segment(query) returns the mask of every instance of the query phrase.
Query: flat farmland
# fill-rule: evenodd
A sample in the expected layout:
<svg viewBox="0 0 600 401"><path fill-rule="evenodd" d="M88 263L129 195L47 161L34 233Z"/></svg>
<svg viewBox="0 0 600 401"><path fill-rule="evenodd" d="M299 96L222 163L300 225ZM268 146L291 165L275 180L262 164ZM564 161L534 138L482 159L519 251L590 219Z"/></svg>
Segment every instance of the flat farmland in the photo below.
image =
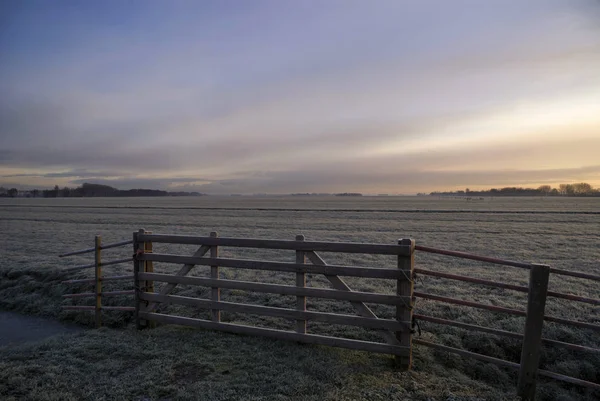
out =
<svg viewBox="0 0 600 401"><path fill-rule="evenodd" d="M53 316L89 323L92 316L61 311L63 293L85 291L84 287L71 288L59 283L63 279L93 276L93 270L64 274L59 270L91 262L91 255L60 259L56 256L63 251L92 247L94 235L102 235L104 244L131 238L133 231L143 228L154 233L204 235L216 230L221 237L292 239L298 234L305 234L306 239L394 244L399 238L413 238L417 244L519 261L549 264L556 268L600 274L600 198L489 198L479 199L423 197L229 197L208 196L179 198L0 199L0 308ZM514 388L515 374L493 366L417 346L415 357L415 370L453 378L458 383L474 380L492 388L487 397L500 397ZM517 362L520 354L520 341L421 322L423 339ZM420 275L414 285L417 291L525 310L526 294L511 291ZM416 267L527 286L528 270L417 252ZM524 318L419 299L416 304L417 313L518 332L523 332ZM541 364L543 368L595 382L600 378L600 356L544 347ZM549 315L600 324L600 308L593 305L549 298L546 310ZM550 323L544 325L544 337L600 348L600 337L594 332ZM595 298L600 294L598 282L551 274L550 290ZM294 307L295 297L222 290L222 299L271 306ZM222 277L241 280L294 284L294 274L222 268ZM395 268L396 262L393 257L352 254L344 255L322 253L328 263ZM309 322L309 332L381 341L377 333L367 330ZM294 252L222 248L221 257L294 261ZM575 387L548 381L539 386L543 400L557 396L593 399L595 395ZM223 320L291 330L295 322L282 319L223 313ZM394 282L347 278L347 282L353 290L394 293ZM308 310L353 313L351 306L342 302L309 299ZM192 246L154 244L155 252L191 254L197 249ZM175 292L180 295L208 298L211 289L183 286ZM169 306L170 313L204 318L208 312L185 307ZM109 260L131 255L131 248L106 250L103 259ZM105 268L106 275L131 273L129 264ZM308 286L328 288L328 283L322 276L308 276ZM116 326L131 318L126 314L116 314L106 318L107 324ZM372 306L379 317L393 317L394 310L382 306ZM174 273L176 265L156 264L155 271ZM387 356L369 357L368 364L385 365ZM113 305L133 304L129 299L109 299ZM192 275L207 275L207 268L196 267ZM123 282L115 285L119 289L130 288Z"/></svg>

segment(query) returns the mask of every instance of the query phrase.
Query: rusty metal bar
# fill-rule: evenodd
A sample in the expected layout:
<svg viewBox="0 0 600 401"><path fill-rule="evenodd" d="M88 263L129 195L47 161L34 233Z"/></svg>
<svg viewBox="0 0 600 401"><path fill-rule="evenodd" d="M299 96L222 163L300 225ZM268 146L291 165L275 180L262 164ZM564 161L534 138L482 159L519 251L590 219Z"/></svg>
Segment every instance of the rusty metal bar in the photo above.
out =
<svg viewBox="0 0 600 401"><path fill-rule="evenodd" d="M414 296L421 298L454 304L472 307L510 314L520 316L526 316L526 311L524 311L502 307L477 303L477 302L466 301L453 298L418 292L414 291Z"/></svg>
<svg viewBox="0 0 600 401"><path fill-rule="evenodd" d="M444 250L426 246L416 245L415 249L420 251L444 255L479 261L490 263L510 266L528 269L532 267L532 263L525 263L506 260L490 257L481 256L468 253L464 252L456 251Z"/></svg>
<svg viewBox="0 0 600 401"><path fill-rule="evenodd" d="M595 281L600 281L600 276L581 272L570 271L561 269L551 268L550 269L550 273L561 275L571 276L574 277L587 279Z"/></svg>
<svg viewBox="0 0 600 401"><path fill-rule="evenodd" d="M522 340L524 334L497 329L490 328L471 324L450 320L424 315L418 314L414 314L414 319L438 324L451 326L468 330L483 332L512 338ZM569 343L543 338L542 339L542 343L546 345L556 346L578 351L596 353L600 353L600 349Z"/></svg>
<svg viewBox="0 0 600 401"><path fill-rule="evenodd" d="M552 291L547 291L547 295L552 297L571 300L580 302L587 303L594 305L600 305L600 299L596 299L579 296L572 294L561 293Z"/></svg>
<svg viewBox="0 0 600 401"><path fill-rule="evenodd" d="M485 285L495 287L508 289L517 291L522 292L528 292L528 287L515 285L487 280L458 275L440 272L417 268L414 268L415 273L423 274L425 275L450 279L454 280L467 282Z"/></svg>
<svg viewBox="0 0 600 401"><path fill-rule="evenodd" d="M101 277L101 281L103 282L107 281L128 280L132 280L133 282L134 277L133 275L129 276L129 275L125 276L117 276ZM75 279L73 280L68 280L60 282L63 284L73 284L94 283L97 281L94 279Z"/></svg>
<svg viewBox="0 0 600 401"><path fill-rule="evenodd" d="M589 323L564 319L552 316L544 316L545 321L574 326L589 329L600 332L600 325Z"/></svg>

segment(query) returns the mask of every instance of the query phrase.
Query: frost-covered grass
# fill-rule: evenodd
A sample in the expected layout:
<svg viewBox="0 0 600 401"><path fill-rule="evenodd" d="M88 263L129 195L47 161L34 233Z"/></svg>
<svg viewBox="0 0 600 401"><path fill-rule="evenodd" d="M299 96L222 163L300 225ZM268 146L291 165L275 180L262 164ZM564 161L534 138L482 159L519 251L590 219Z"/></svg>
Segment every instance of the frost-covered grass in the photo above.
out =
<svg viewBox="0 0 600 401"><path fill-rule="evenodd" d="M481 371L498 385L490 385L471 378L456 370L432 364L432 356L426 352L417 354L414 371L406 373L395 372L388 357L357 351L352 351L205 331L166 327L144 331L103 329L52 338L39 343L0 350L0 399L7 401L27 399L32 400L263 400L423 400L495 400L511 398L511 387L501 382L493 368Z"/></svg>
<svg viewBox="0 0 600 401"><path fill-rule="evenodd" d="M102 234L105 243L129 238L140 226L152 232L205 235L216 229L221 236L292 239L302 232L308 239L390 243L409 236L420 244L487 255L548 264L559 268L600 273L600 214L564 214L551 211L599 212L600 199L515 198L469 202L454 199L378 198L345 199L335 198L207 198L179 199L86 199L10 200L14 206L0 206L0 308L49 315L90 325L91 315L61 311L62 293L87 291L86 286L68 287L59 282L67 278L92 277L93 271L64 275L60 268L89 263L91 255L61 260L54 256L61 251L90 247L95 234ZM160 343L162 353L155 357L174 370L182 347L212 347L218 356L195 350L196 359L184 362L205 366L236 358L235 345L246 349L240 358L274 382L270 391L253 379L251 389L239 390L234 375L221 379L242 393L271 400L278 394L286 399L305 392L308 399L338 398L357 399L451 398L451 394L503 399L514 393L516 374L498 367L419 347L415 351L415 372L403 375L390 368L391 357L320 347L305 346L223 334L162 327L145 333L105 330L78 335L69 340L81 347L83 355L105 352L115 364L126 363L126 357L111 351L112 340L136 343L131 352L144 354L142 348ZM517 362L520 354L519 341L422 322L423 337L429 340ZM429 277L419 277L415 288L422 291L524 310L526 294ZM524 270L419 253L415 261L419 267L526 285L529 274ZM418 299L416 312L522 333L524 318ZM600 375L600 356L544 347L541 364L545 368L598 383ZM323 363L332 373L321 387L312 375L300 379L283 355L274 373L271 359L261 356L263 347L280 347L289 358L329 358ZM160 368L146 372L154 381L147 393L127 387L125 399L149 394L153 399L192 397L185 392L197 385L212 386L216 372L208 369L210 380L193 379L181 392L159 388L179 385L176 380L162 377ZM549 299L547 314L578 320L600 323L599 309L586 304ZM545 323L544 337L600 348L600 336L590 331ZM593 399L600 395L554 381L541 381L538 390L541 399ZM293 308L294 297L222 290L223 300ZM551 277L551 290L598 298L599 283L567 277ZM294 274L221 268L224 278L294 284ZM321 254L328 263L395 267L394 257ZM309 332L381 341L373 331L309 322ZM292 330L294 321L223 312L223 320ZM221 256L294 261L294 252L284 252L222 248ZM394 285L384 280L346 279L355 290L393 293ZM351 306L343 302L309 299L308 310L353 313ZM106 312L105 324L120 328L130 322L130 313ZM195 247L155 244L155 252L193 254ZM182 286L175 292L180 295L208 298L209 288ZM207 317L207 312L173 305L165 310L186 316ZM36 366L35 357L16 361L1 357L9 369ZM119 388L103 384L88 383L90 389L120 398ZM104 261L131 254L131 249L106 250ZM298 393L284 392L289 380L307 381ZM80 393L70 393L60 379L50 390L78 398ZM132 266L106 267L106 274L127 274ZM131 298L106 298L108 305L132 305ZM324 277L314 276L308 278L309 286L327 287ZM106 290L132 288L132 283L107 283ZM392 317L392 309L373 305L378 316ZM178 266L156 263L155 270L173 273ZM208 274L207 268L196 267L191 274L200 276ZM476 210L481 213L458 213L436 212L451 210ZM37 347L22 347L26 355L34 355ZM72 371L65 380L83 380ZM69 364L67 355L55 366ZM68 354L67 344L55 352ZM15 387L28 392L25 382ZM121 372L123 382L128 382L127 373ZM49 341L52 352L59 344ZM38 382L41 389L51 381ZM407 210L427 210L416 214ZM153 208L130 208L136 205Z"/></svg>

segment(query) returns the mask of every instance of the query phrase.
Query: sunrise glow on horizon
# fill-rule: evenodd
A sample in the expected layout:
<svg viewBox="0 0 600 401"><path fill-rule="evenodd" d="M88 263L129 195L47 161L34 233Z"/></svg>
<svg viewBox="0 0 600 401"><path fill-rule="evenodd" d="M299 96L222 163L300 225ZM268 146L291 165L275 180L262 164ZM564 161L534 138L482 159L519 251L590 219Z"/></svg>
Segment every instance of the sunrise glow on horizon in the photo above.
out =
<svg viewBox="0 0 600 401"><path fill-rule="evenodd" d="M593 1L384 1L323 0L307 2L251 1L163 2L159 1L51 2L4 2L0 7L3 16L0 31L0 186L38 187L73 186L89 181L121 188L174 189L218 194L313 192L413 193L446 190L586 182L600 188L600 3Z"/></svg>

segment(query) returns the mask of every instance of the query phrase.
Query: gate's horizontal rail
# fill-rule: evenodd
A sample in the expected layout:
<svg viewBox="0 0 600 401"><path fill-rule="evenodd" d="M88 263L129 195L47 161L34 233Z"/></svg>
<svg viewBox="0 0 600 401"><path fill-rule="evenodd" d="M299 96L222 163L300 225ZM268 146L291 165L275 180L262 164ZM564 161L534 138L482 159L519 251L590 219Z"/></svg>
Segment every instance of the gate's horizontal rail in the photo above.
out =
<svg viewBox="0 0 600 401"><path fill-rule="evenodd" d="M379 343L357 340L325 336L313 334L303 334L280 330L217 322L191 318L167 315L156 313L140 312L139 314L142 319L159 322L159 323L180 325L228 332L238 334L254 335L268 337L283 340L288 340L306 343L331 346L359 350L402 356L408 356L410 353L410 348Z"/></svg>
<svg viewBox="0 0 600 401"><path fill-rule="evenodd" d="M290 286L286 285L260 283L254 282L220 279L203 278L203 277L176 276L156 273L138 273L139 280L145 280L187 285L196 285L210 287L243 290L254 292L269 293L273 293L285 295L304 296L320 298L341 300L355 302L363 302L394 305L408 305L410 300L410 296L402 296L371 293L352 291L344 291L329 289Z"/></svg>
<svg viewBox="0 0 600 401"><path fill-rule="evenodd" d="M295 320L313 320L327 322L333 324L351 325L375 329L383 329L397 331L401 331L410 330L411 326L410 322L399 322L395 320L386 319L368 318L350 315L308 311L302 311L290 309L237 303L221 301L214 301L181 296L165 295L146 293L140 293L139 298L147 301L191 306L209 309L215 309L227 311L260 315L285 318Z"/></svg>
<svg viewBox="0 0 600 401"><path fill-rule="evenodd" d="M335 242L300 241L284 240L258 239L215 237L207 237L153 234L140 234L137 239L141 242L150 242L199 245L216 246L226 246L252 248L275 249L283 249L305 251L318 251L348 253L383 254L386 255L399 255L410 256L410 246L391 244L349 243Z"/></svg>
<svg viewBox="0 0 600 401"><path fill-rule="evenodd" d="M349 276L368 278L393 279L403 279L407 277L408 273L402 270L389 268L378 268L364 267L342 266L332 265L322 266L306 264L302 264L256 260L198 257L174 255L169 254L147 253L138 256L139 260L193 265L214 266L239 268L257 270L263 270L289 272Z"/></svg>

